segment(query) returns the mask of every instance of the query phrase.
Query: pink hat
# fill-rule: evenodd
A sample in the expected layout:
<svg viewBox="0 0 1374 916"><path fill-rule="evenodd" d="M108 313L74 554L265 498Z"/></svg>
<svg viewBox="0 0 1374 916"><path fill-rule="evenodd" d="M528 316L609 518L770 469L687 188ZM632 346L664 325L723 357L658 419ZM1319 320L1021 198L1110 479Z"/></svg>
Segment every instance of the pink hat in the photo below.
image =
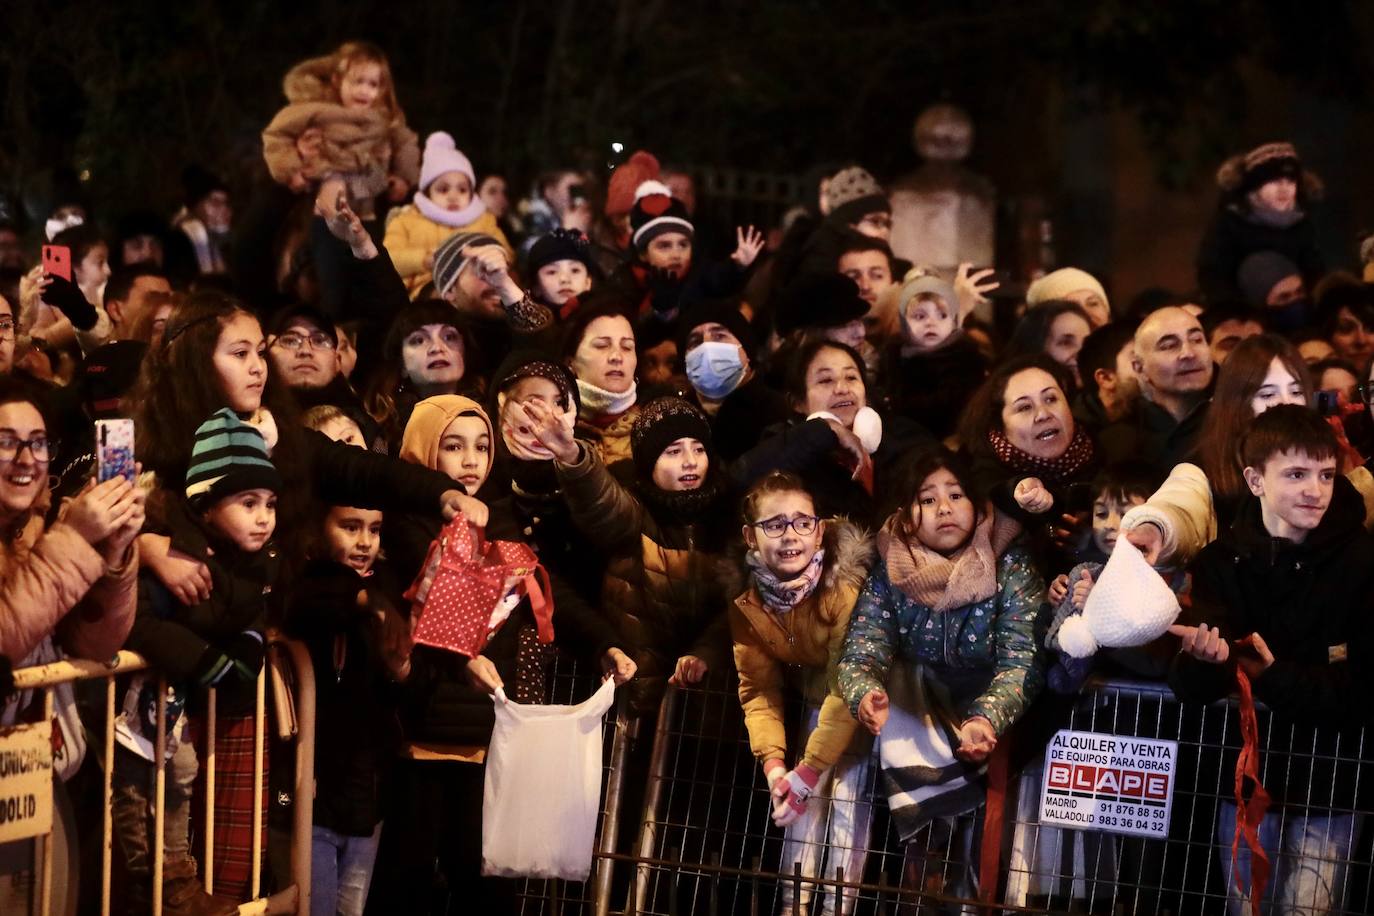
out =
<svg viewBox="0 0 1374 916"><path fill-rule="evenodd" d="M467 156L456 148L455 140L447 132L437 131L426 137L418 188L423 192L440 176L449 172L459 172L467 176L475 192L476 186L475 172Z"/></svg>

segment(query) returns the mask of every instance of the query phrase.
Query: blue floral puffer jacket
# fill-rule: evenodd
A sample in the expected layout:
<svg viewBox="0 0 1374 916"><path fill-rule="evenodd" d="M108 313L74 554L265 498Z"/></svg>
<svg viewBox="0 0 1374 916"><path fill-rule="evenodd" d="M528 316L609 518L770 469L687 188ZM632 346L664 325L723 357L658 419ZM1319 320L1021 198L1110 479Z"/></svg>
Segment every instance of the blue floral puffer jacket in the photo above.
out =
<svg viewBox="0 0 1374 916"><path fill-rule="evenodd" d="M954 695L968 698L967 707L958 711L966 718L986 716L999 737L1024 711L1043 685L1044 673L1038 658L1033 626L1046 600L1046 586L1024 546L1020 542L1006 549L997 561L997 593L988 599L939 613L912 599L891 583L885 564L877 563L868 577L853 610L837 674L840 691L855 716L861 699L872 689L885 689L894 659L929 666L937 678L948 683Z"/></svg>

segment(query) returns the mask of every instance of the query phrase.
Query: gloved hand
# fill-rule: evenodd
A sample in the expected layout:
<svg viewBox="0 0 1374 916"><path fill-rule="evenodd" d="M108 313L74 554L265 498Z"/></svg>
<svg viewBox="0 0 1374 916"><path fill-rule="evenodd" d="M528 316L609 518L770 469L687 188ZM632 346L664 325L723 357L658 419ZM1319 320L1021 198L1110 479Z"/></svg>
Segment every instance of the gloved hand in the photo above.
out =
<svg viewBox="0 0 1374 916"><path fill-rule="evenodd" d="M208 646L192 670L191 676L198 685L205 688L216 687L230 675L250 682L255 680L263 664L265 649L262 635L253 630L246 630L232 637L221 646Z"/></svg>
<svg viewBox="0 0 1374 916"><path fill-rule="evenodd" d="M265 654L265 641L262 634L254 630L245 630L231 638L221 647L221 651L231 661L235 674L247 681L255 681L263 666Z"/></svg>
<svg viewBox="0 0 1374 916"><path fill-rule="evenodd" d="M71 281L55 275L46 275L49 282L41 297L44 303L60 310L77 330L87 331L95 327L98 317L95 307L89 303L77 285Z"/></svg>
<svg viewBox="0 0 1374 916"><path fill-rule="evenodd" d="M793 823L805 812L807 803L819 780L820 773L805 764L799 764L796 768L786 773L775 782L771 791L774 800L773 819L776 826L785 827Z"/></svg>
<svg viewBox="0 0 1374 916"><path fill-rule="evenodd" d="M783 777L787 770L784 760L781 758L771 758L763 762L762 767L770 794L774 788L775 784Z"/></svg>

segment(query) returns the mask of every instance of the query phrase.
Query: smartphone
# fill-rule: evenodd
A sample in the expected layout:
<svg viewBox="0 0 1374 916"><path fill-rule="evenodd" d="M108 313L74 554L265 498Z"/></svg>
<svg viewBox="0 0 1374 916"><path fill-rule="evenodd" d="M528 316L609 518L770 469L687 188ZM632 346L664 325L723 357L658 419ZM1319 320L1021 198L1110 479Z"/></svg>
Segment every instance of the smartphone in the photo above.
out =
<svg viewBox="0 0 1374 916"><path fill-rule="evenodd" d="M1340 393L1332 388L1327 390L1320 390L1315 393L1313 400L1313 408L1323 416L1337 416L1341 414Z"/></svg>
<svg viewBox="0 0 1374 916"><path fill-rule="evenodd" d="M134 420L125 418L96 420L95 426L97 470L97 481L102 482L121 476L133 483L135 478Z"/></svg>
<svg viewBox="0 0 1374 916"><path fill-rule="evenodd" d="M60 277L71 282L72 278L71 252L69 246L55 245L43 245L41 251L41 256L44 273Z"/></svg>

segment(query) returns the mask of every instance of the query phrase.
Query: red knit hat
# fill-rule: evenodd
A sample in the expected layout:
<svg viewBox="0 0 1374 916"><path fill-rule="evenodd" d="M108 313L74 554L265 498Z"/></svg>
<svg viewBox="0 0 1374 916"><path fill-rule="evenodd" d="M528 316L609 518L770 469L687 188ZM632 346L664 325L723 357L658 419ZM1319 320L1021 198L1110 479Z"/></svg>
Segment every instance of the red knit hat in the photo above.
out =
<svg viewBox="0 0 1374 916"><path fill-rule="evenodd" d="M605 209L606 216L614 218L628 214L634 206L636 190L643 182L660 178L660 163L654 155L642 150L635 152L623 163L613 171L609 179Z"/></svg>

